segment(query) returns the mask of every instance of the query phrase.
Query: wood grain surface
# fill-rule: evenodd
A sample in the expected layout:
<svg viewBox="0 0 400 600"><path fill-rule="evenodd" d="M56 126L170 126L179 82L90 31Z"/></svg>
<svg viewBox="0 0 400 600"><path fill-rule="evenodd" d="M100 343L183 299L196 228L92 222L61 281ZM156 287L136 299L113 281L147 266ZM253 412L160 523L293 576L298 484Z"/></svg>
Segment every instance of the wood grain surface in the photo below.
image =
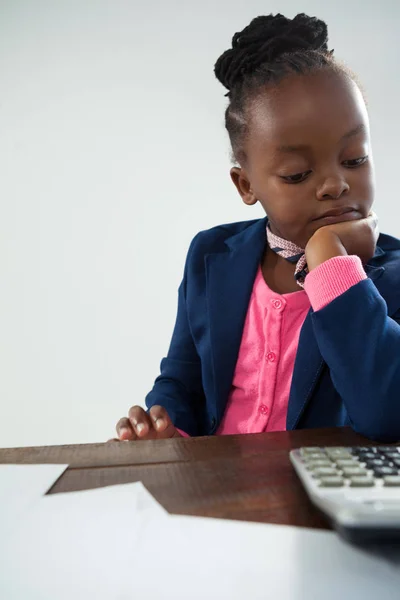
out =
<svg viewBox="0 0 400 600"><path fill-rule="evenodd" d="M0 449L0 463L16 464L69 463L69 467L48 493L55 493L95 488L122 483L141 481L159 502L171 513L214 517L321 528L330 528L325 520L311 504L301 486L289 460L288 451L295 447L326 445L333 446L372 445L369 441L346 428L331 428L245 435L204 437L141 442L113 442L98 444Z"/></svg>

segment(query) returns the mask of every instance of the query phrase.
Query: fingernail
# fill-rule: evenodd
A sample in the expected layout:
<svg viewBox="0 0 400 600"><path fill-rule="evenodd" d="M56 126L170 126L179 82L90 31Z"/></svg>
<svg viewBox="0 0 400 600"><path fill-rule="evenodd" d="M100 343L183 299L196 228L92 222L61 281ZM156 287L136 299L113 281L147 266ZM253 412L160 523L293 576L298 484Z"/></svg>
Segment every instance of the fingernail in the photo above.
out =
<svg viewBox="0 0 400 600"><path fill-rule="evenodd" d="M145 428L145 427L144 423L139 423L135 425L135 428L138 434L140 435L141 433Z"/></svg>
<svg viewBox="0 0 400 600"><path fill-rule="evenodd" d="M128 428L121 428L119 434L119 438L124 440L125 439L128 437L129 437L130 432Z"/></svg>
<svg viewBox="0 0 400 600"><path fill-rule="evenodd" d="M160 417L155 421L155 425L156 429L160 430L160 429L164 428L165 424L165 420L161 417Z"/></svg>

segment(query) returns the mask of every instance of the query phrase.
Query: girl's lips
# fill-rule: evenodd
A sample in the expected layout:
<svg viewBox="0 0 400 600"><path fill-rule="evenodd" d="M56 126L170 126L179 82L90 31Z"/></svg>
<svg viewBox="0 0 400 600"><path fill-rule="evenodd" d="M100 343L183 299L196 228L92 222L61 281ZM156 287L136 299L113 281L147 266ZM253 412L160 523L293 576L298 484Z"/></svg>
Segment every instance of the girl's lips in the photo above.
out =
<svg viewBox="0 0 400 600"><path fill-rule="evenodd" d="M359 212L355 210L353 210L334 216L327 216L316 219L313 221L321 226L338 223L348 221L357 220L361 218L361 216Z"/></svg>

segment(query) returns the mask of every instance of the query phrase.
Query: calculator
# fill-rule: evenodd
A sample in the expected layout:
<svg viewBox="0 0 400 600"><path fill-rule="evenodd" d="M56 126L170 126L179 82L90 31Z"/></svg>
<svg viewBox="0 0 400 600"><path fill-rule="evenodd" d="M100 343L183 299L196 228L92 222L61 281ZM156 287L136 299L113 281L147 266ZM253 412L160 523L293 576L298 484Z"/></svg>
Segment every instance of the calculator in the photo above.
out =
<svg viewBox="0 0 400 600"><path fill-rule="evenodd" d="M400 447L393 446L365 447L301 447L290 452L290 460L310 499L328 518L336 529L342 536L355 543L363 543L383 541L400 541Z"/></svg>

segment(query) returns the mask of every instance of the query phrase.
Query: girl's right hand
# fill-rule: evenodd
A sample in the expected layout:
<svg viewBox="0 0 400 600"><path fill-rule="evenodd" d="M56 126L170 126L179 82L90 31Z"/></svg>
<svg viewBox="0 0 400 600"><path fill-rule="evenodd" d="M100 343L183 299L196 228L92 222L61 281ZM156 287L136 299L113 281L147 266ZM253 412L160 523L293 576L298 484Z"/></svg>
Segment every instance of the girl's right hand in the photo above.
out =
<svg viewBox="0 0 400 600"><path fill-rule="evenodd" d="M358 255L365 265L374 255L379 235L378 219L376 214L371 210L367 217L355 220L339 222L335 224L322 226L315 232L308 242L305 249L305 253L309 270L311 271L318 266L327 260L336 256L351 255Z"/></svg>
<svg viewBox="0 0 400 600"><path fill-rule="evenodd" d="M178 430L174 426L165 408L157 405L151 407L148 414L141 406L135 406L131 407L128 413L128 417L121 418L116 425L117 436L119 437L109 441L127 441L157 439L164 439L176 437L182 437Z"/></svg>

